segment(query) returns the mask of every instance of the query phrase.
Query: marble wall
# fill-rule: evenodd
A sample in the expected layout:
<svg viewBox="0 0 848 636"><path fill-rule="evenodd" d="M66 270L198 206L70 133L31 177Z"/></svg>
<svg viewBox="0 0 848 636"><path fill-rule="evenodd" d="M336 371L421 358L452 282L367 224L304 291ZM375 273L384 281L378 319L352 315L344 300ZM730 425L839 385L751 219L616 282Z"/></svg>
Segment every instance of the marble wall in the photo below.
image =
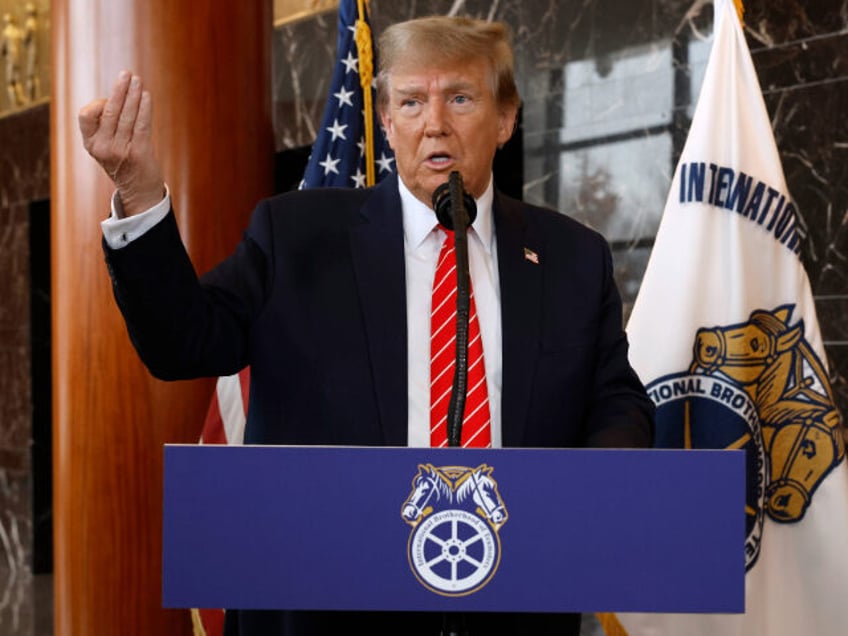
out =
<svg viewBox="0 0 848 636"><path fill-rule="evenodd" d="M33 534L38 522L34 520L33 457L46 446L49 464L49 440L40 440L36 446L33 437L34 416L45 404L35 404L33 389L33 351L42 345L33 343L32 316L32 297L31 236L44 236L43 230L49 223L49 209L42 204L50 197L49 172L49 105L43 104L0 118L0 633L20 633L11 630L17 627L30 627L34 624L33 579ZM49 252L45 252L38 269L49 268ZM49 427L49 404L47 422Z"/></svg>
<svg viewBox="0 0 848 636"><path fill-rule="evenodd" d="M371 0L374 32L394 21L435 13L457 13L506 21L514 30L518 83L523 98L524 200L557 208L600 230L613 245L618 282L628 311L635 298L659 222L676 161L686 137L711 44L713 5L708 0L423 0L401 3ZM842 411L848 413L848 256L848 160L848 0L745 0L745 33L766 101L789 188L798 208L804 235L802 258L812 282L834 388ZM276 145L279 150L310 144L319 125L335 50L335 12L276 29L274 44L274 84Z"/></svg>

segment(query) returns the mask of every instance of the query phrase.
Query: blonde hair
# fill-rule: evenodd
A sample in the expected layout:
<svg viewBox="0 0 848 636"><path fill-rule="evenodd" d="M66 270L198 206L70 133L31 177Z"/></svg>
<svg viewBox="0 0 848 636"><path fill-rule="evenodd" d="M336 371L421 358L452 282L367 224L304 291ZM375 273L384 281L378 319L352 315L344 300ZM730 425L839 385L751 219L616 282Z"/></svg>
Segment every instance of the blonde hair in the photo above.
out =
<svg viewBox="0 0 848 636"><path fill-rule="evenodd" d="M472 59L482 59L487 61L491 70L490 78L493 94L499 107L519 108L520 98L514 77L514 61L510 30L506 24L464 17L430 16L393 24L383 31L378 41L378 50L380 70L377 79L377 98L379 111L384 112L389 102L389 75L396 66L420 60L446 66Z"/></svg>

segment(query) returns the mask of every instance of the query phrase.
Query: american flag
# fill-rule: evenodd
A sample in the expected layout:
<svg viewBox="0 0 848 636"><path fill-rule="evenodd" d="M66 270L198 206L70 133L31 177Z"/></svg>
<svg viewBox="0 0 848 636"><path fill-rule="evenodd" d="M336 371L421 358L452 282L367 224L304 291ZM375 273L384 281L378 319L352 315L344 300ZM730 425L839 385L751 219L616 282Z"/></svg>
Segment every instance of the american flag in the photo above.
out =
<svg viewBox="0 0 848 636"><path fill-rule="evenodd" d="M373 185L394 170L394 157L383 135L376 109L376 94L374 81L377 67L367 0L341 0L338 15L337 57L318 136L314 144L299 188L334 187L364 188ZM238 373L219 378L207 414L200 440L202 444L242 444L248 406L249 366ZM223 610L204 609L191 611L195 636L221 636L223 623Z"/></svg>
<svg viewBox="0 0 848 636"><path fill-rule="evenodd" d="M300 187L307 188L327 186L365 188L393 171L394 157L382 133L375 105L376 99L374 87L376 56L373 47L366 1L342 0L339 9L337 59L318 137L315 142ZM360 20L359 9L363 14ZM373 170L371 178L367 176Z"/></svg>

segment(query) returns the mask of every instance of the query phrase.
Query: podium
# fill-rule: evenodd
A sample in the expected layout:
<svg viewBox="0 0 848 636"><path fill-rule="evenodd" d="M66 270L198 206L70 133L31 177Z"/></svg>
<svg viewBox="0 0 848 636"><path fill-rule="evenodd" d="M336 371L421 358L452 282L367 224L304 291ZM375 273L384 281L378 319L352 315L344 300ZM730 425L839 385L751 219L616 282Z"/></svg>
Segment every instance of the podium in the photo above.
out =
<svg viewBox="0 0 848 636"><path fill-rule="evenodd" d="M744 451L676 450L505 449L167 445L165 449L163 532L163 606L183 608L510 612L662 612L735 613L744 611L745 480Z"/></svg>

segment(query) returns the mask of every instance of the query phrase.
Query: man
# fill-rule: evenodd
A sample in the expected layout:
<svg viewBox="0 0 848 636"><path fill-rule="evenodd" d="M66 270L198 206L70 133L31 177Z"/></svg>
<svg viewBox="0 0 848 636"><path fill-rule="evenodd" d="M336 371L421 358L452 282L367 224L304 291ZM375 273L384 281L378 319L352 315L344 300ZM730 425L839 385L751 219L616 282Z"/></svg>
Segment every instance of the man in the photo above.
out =
<svg viewBox="0 0 848 636"><path fill-rule="evenodd" d="M155 376L166 379L232 374L250 363L252 390L244 443L427 446L431 444L430 345L431 292L446 233L438 226L431 206L432 192L458 170L479 211L468 233L471 285L483 343L487 405L486 445L497 446L564 447L649 447L653 432L653 406L628 363L619 296L614 284L609 248L600 235L557 212L523 204L495 192L492 181L493 154L513 133L519 101L508 34L504 25L461 18L431 17L395 24L381 36L378 99L383 125L396 157L398 178L387 178L371 190L315 189L284 194L259 203L236 253L198 281L179 237L161 171L150 146L151 100L138 78L122 72L109 99L95 101L81 109L80 124L85 146L117 185L112 218L104 222L105 250L117 300L138 353ZM292 612L227 612L229 634L345 634L359 629L378 634L437 634L442 624L440 615ZM471 615L467 616L469 634L578 634L579 615Z"/></svg>

